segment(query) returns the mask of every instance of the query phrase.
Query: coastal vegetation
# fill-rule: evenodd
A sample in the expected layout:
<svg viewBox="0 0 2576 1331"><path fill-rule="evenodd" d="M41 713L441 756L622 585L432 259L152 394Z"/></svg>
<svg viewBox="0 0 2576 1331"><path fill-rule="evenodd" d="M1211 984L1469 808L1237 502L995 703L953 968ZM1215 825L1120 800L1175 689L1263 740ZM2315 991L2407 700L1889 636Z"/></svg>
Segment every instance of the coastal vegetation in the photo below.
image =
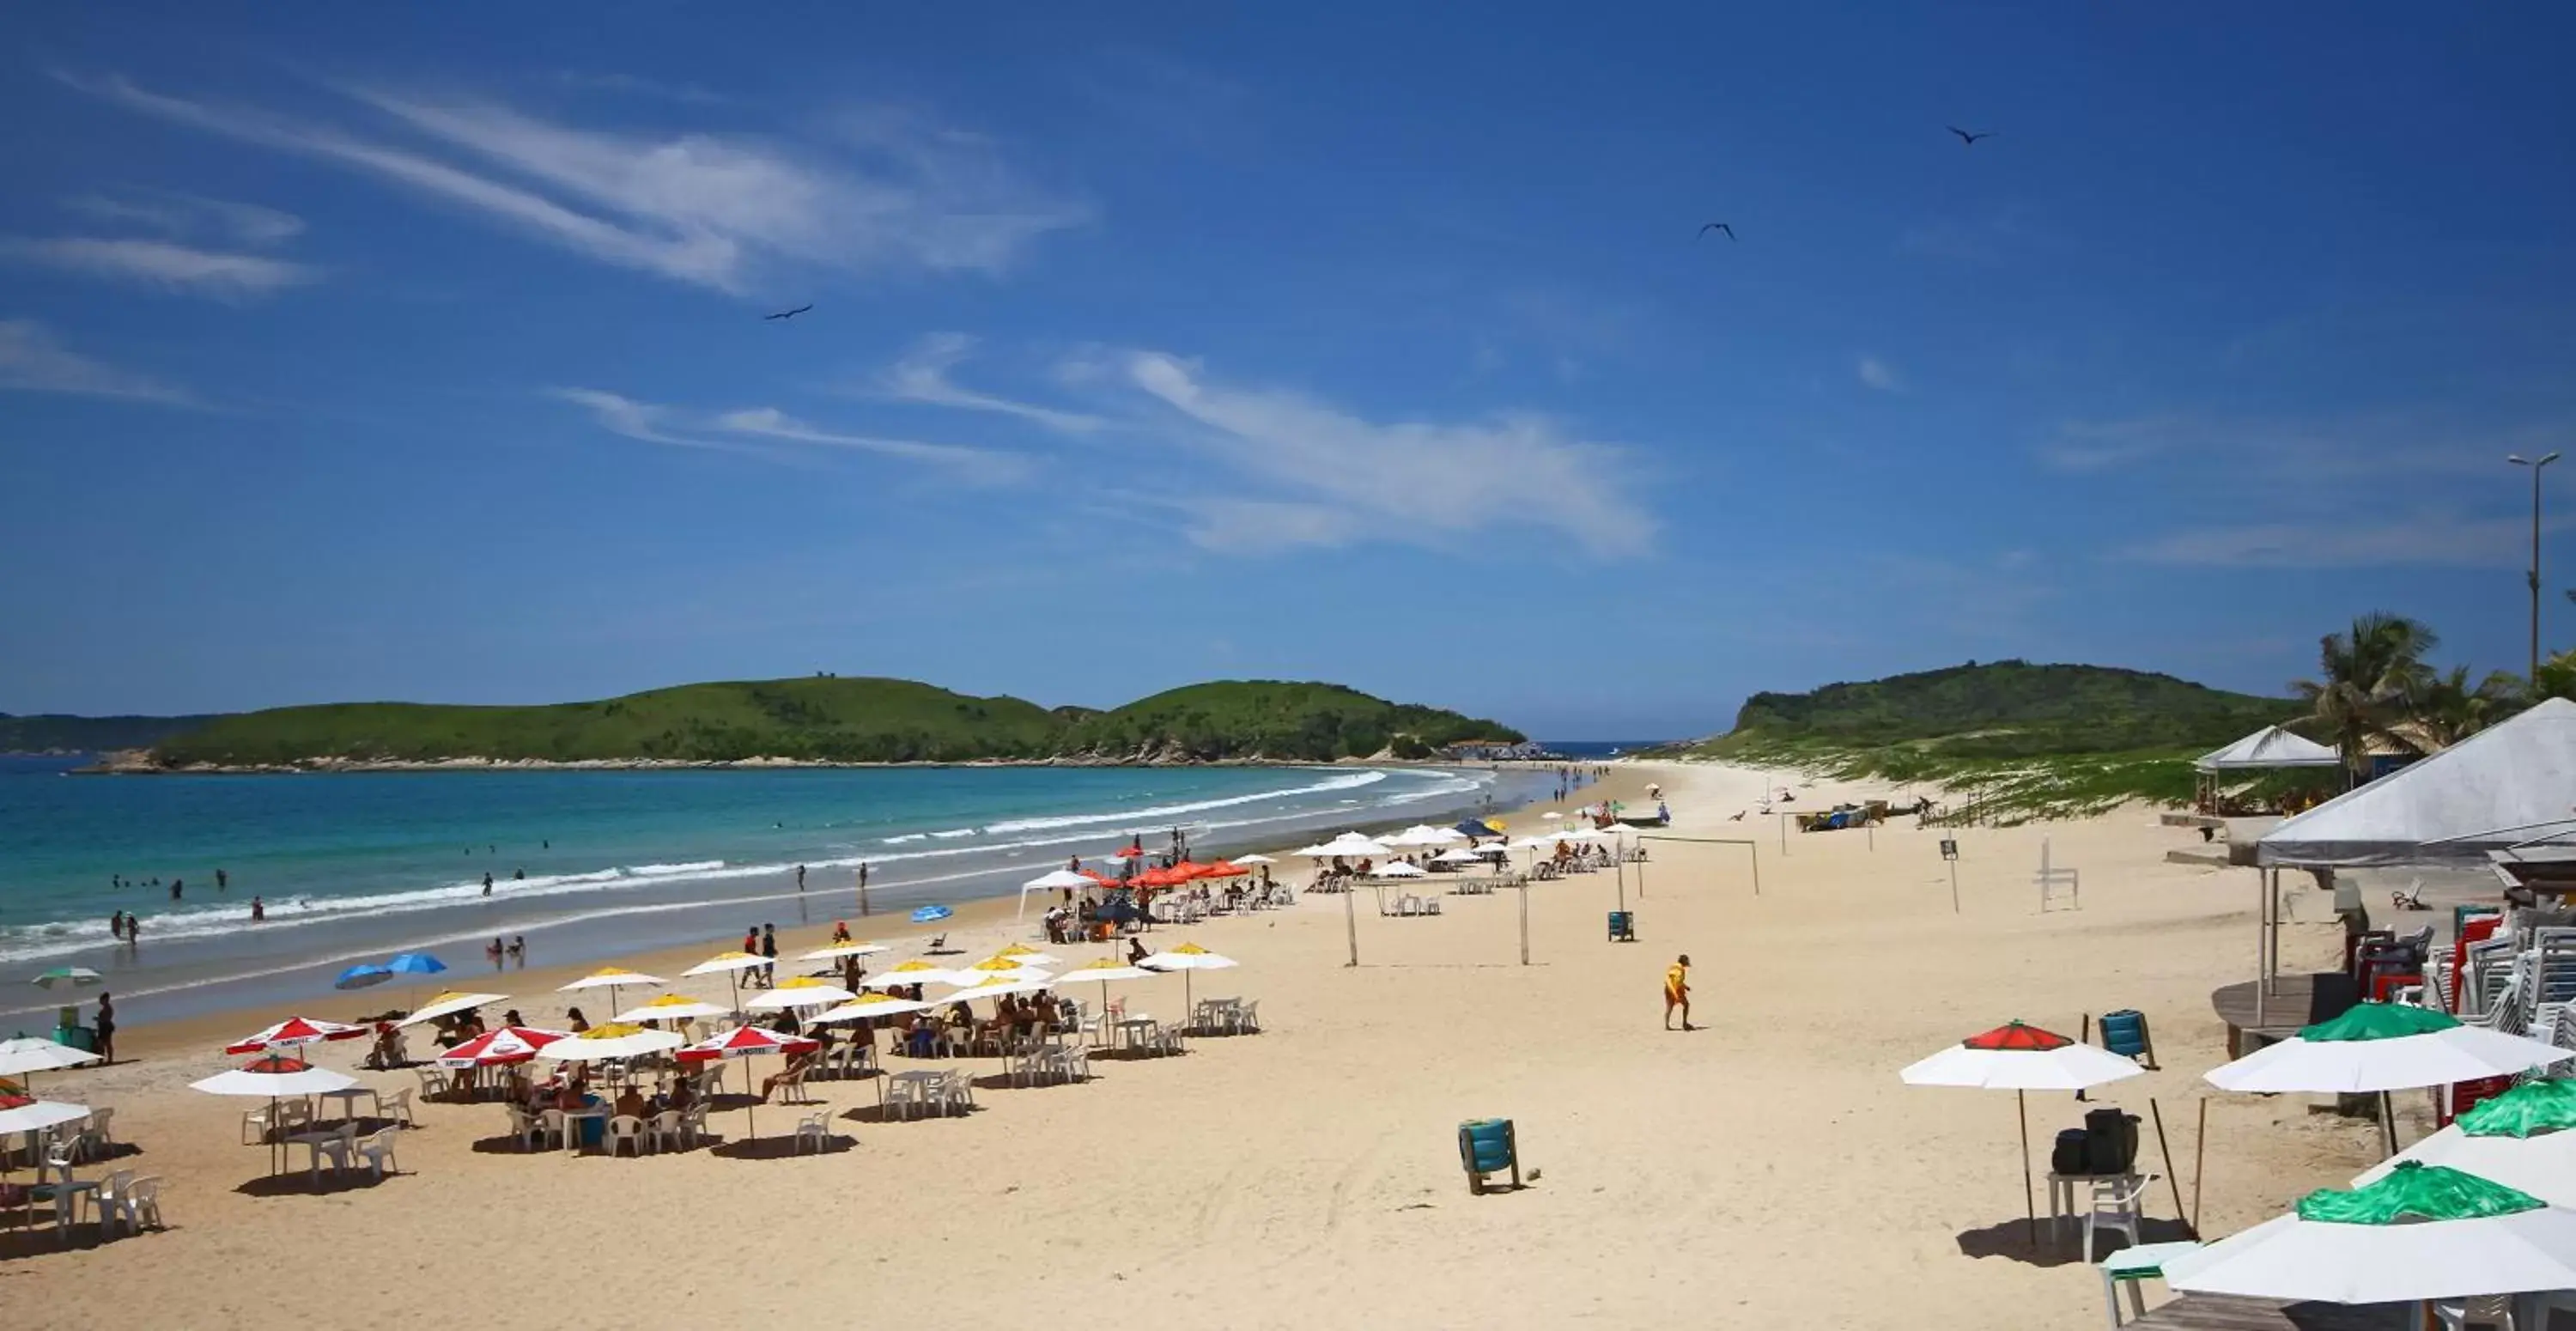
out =
<svg viewBox="0 0 2576 1331"><path fill-rule="evenodd" d="M2271 698L2218 690L2165 675L2097 666L1978 663L1860 683L1833 684L1804 694L1762 693L1747 699L1731 732L1666 753L1785 765L1845 777L1941 785L1960 816L2005 823L2095 812L2132 798L2178 806L2194 794L2193 759L2269 724L2283 724L2340 750L2350 775L2308 773L2266 778L2275 784L2309 784L2325 795L2367 776L2383 758L2398 761L2439 751L2547 697L2576 697L2576 650L2546 659L2532 680L2497 671L2478 679L2467 665L2438 669L2425 659L2439 647L2438 635L2421 621L2375 611L2322 638L2316 675L2290 683L2292 698Z"/></svg>
<svg viewBox="0 0 2576 1331"><path fill-rule="evenodd" d="M784 680L691 684L598 701L529 706L363 703L289 707L221 717L152 745L141 764L148 767L306 767L486 760L496 762L949 762L1064 759L1105 761L1330 760L1388 752L1423 757L1442 745L1473 737L1518 741L1518 731L1438 709L1394 703L1330 684L1226 681L1180 688L1109 711L1044 707L1012 696L975 697L908 680L817 676Z"/></svg>

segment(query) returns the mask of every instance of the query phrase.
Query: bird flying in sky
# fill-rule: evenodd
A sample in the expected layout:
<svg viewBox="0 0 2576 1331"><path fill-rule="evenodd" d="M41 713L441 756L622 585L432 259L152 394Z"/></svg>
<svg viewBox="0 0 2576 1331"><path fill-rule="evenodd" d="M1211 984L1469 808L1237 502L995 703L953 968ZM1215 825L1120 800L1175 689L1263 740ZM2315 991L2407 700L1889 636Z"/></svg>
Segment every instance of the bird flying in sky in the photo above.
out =
<svg viewBox="0 0 2576 1331"><path fill-rule="evenodd" d="M780 320L787 320L810 310L815 307L811 303L792 309L774 313L764 316L765 321Z"/></svg>
<svg viewBox="0 0 2576 1331"><path fill-rule="evenodd" d="M1723 232L1731 242L1737 238L1729 224L1724 222L1711 222L1703 226L1698 234L1704 236L1709 230L1715 230Z"/></svg>
<svg viewBox="0 0 2576 1331"><path fill-rule="evenodd" d="M1987 137L1993 137L1994 131L1973 133L1950 125L1949 131L1960 138L1965 146L1972 146L1977 140Z"/></svg>

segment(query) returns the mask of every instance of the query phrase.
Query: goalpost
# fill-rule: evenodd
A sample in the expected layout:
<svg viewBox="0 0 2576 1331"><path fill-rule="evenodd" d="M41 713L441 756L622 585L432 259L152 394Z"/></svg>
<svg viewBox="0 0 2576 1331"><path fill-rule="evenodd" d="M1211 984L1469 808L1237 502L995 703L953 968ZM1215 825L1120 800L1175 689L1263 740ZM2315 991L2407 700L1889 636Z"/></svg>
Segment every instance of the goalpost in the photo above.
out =
<svg viewBox="0 0 2576 1331"><path fill-rule="evenodd" d="M1760 895L1758 842L1751 839L1696 837L1646 833L1636 836L1639 841L1658 841L1697 844L1743 846L1748 852L1754 895ZM1646 861L1637 861L1640 899L1646 896Z"/></svg>

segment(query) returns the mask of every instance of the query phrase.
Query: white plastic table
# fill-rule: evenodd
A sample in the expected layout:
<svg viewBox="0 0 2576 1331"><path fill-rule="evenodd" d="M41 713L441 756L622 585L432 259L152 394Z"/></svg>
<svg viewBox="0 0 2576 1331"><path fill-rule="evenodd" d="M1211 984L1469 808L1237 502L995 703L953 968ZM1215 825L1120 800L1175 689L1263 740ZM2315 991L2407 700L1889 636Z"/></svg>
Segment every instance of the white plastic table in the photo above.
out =
<svg viewBox="0 0 2576 1331"><path fill-rule="evenodd" d="M2123 1281L2128 1284L2133 1315L2143 1316L2146 1312L2141 1285L2144 1280L2161 1277L2163 1264L2185 1253L2197 1250L2201 1245L2190 1240L2131 1246L2109 1255L2100 1262L2110 1326L2116 1328L2122 1325L2119 1309L2118 1288Z"/></svg>

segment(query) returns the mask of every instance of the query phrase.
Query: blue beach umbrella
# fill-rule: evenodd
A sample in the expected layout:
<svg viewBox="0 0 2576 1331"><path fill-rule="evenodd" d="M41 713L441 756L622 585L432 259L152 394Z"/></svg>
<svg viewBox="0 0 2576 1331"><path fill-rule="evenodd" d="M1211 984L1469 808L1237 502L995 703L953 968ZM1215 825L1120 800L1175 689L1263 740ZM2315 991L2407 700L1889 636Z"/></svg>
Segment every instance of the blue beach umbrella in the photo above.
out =
<svg viewBox="0 0 2576 1331"><path fill-rule="evenodd" d="M403 953L395 956L386 963L385 969L392 974L430 975L445 971L449 968L432 955L423 953Z"/></svg>
<svg viewBox="0 0 2576 1331"><path fill-rule="evenodd" d="M954 913L952 909L945 905L928 905L916 909L909 918L916 923L932 923L950 918Z"/></svg>
<svg viewBox="0 0 2576 1331"><path fill-rule="evenodd" d="M334 979L333 988L346 991L362 989L386 982L394 978L393 972L386 967L373 965L360 965L347 968Z"/></svg>

